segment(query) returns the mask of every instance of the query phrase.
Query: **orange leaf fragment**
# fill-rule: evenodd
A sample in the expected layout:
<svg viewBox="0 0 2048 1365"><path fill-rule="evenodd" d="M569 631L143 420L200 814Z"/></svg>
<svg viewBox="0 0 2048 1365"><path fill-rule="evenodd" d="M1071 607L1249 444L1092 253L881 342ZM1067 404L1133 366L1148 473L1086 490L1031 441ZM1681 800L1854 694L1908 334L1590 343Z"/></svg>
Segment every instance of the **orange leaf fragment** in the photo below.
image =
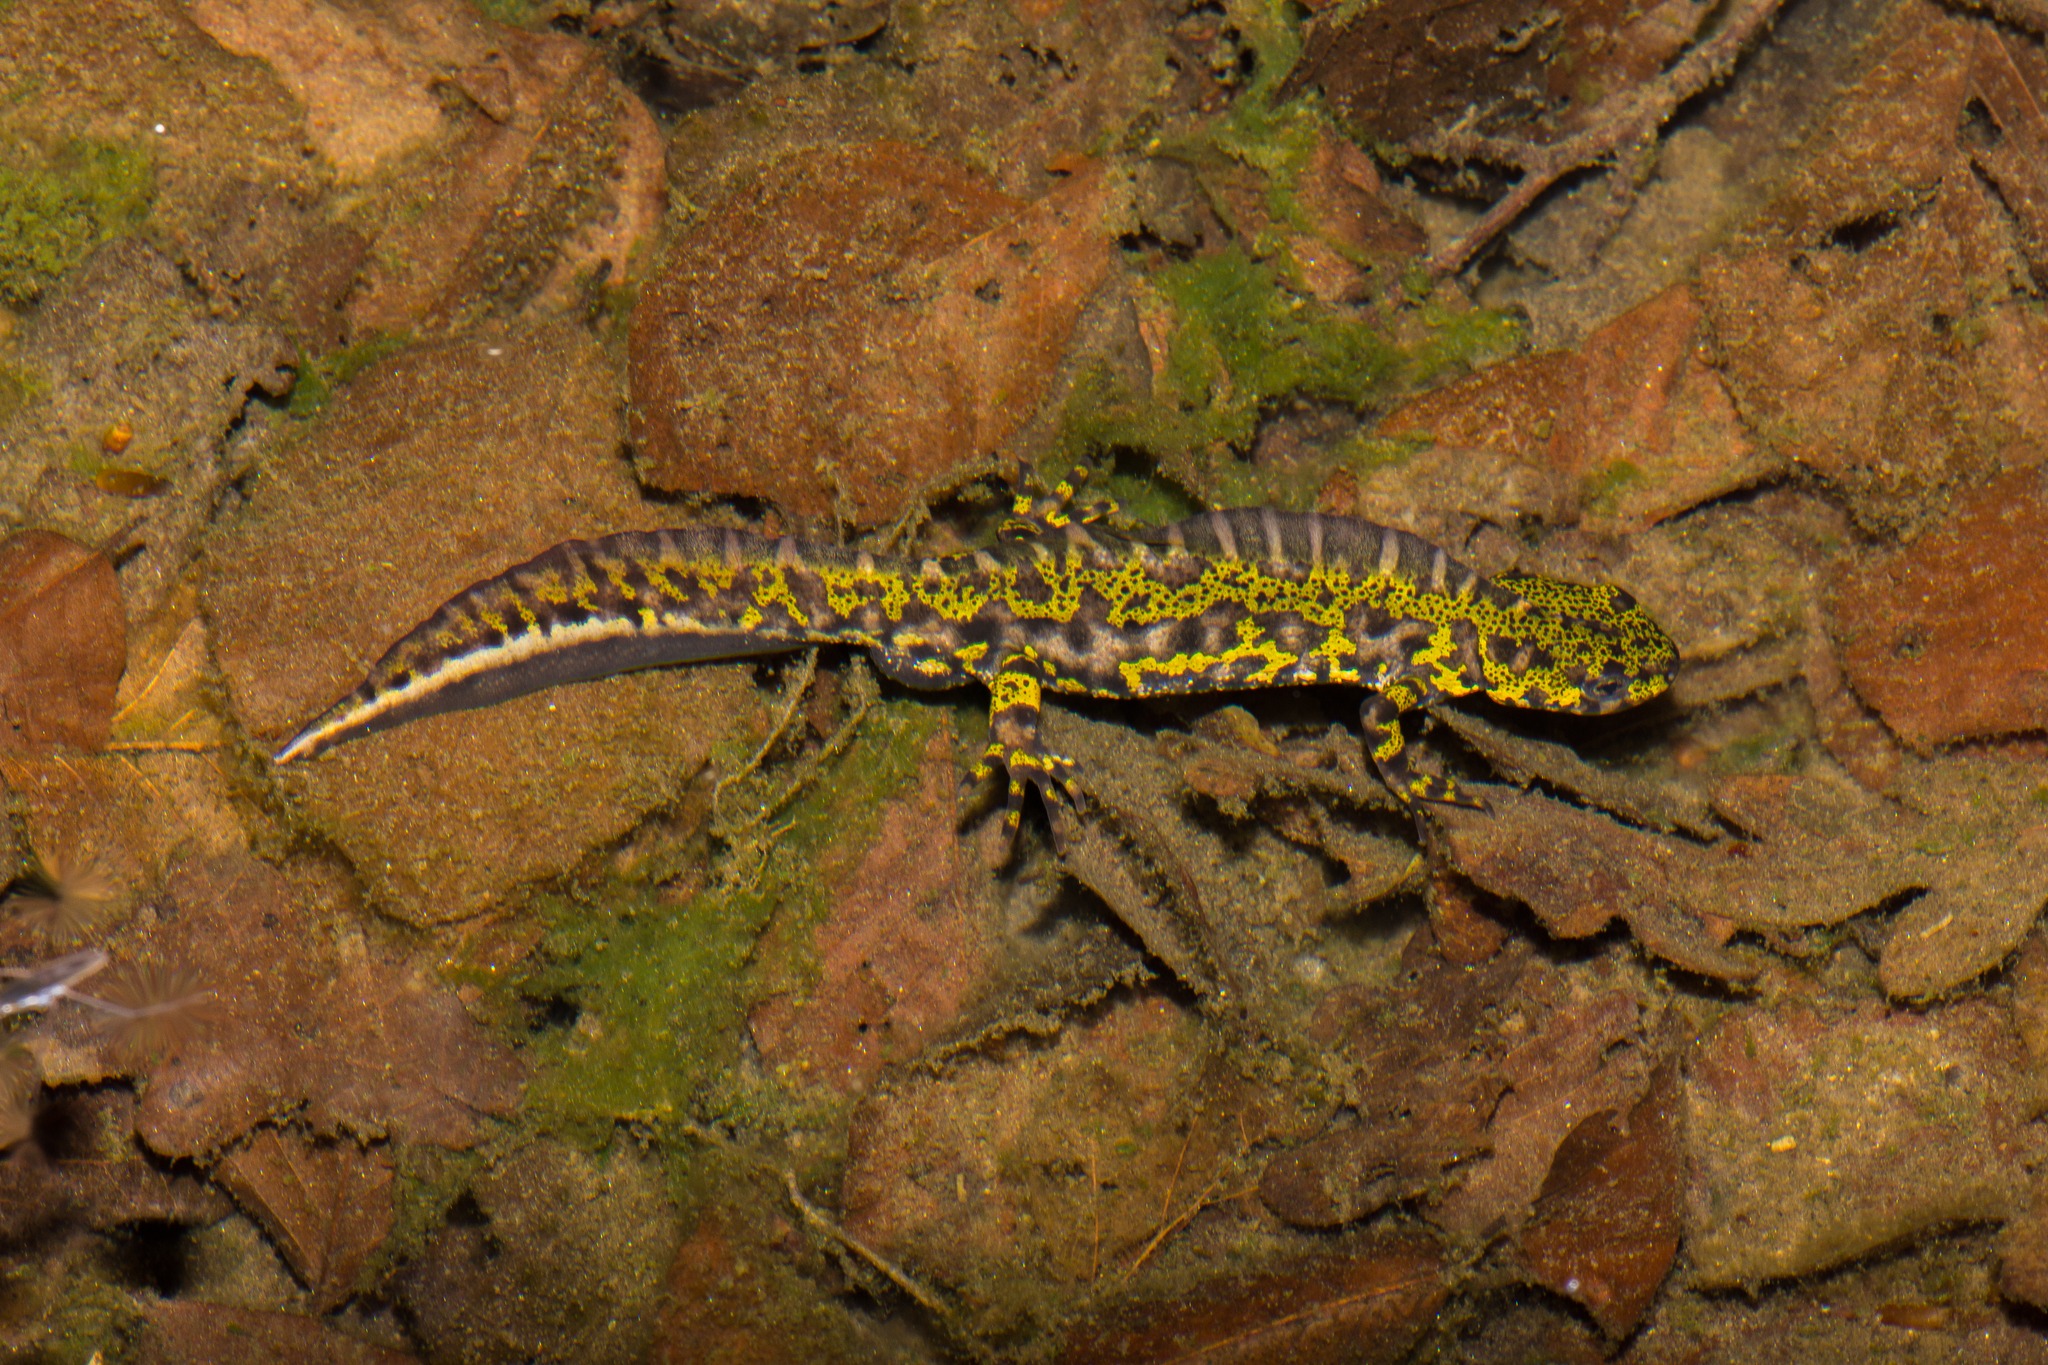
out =
<svg viewBox="0 0 2048 1365"><path fill-rule="evenodd" d="M1872 556L1838 577L1830 605L1844 671L1852 687L1907 745L1925 754L1943 743L2039 730L2048 720L2048 681L2038 663L2048 646L2048 576L2036 555L2022 551L2048 533L2048 502L2037 470L2018 470L1958 499L1946 523L1908 546Z"/></svg>
<svg viewBox="0 0 2048 1365"><path fill-rule="evenodd" d="M169 486L169 481L146 470L111 465L102 467L94 476L94 483L102 491L128 498L143 498L153 496Z"/></svg>
<svg viewBox="0 0 2048 1365"><path fill-rule="evenodd" d="M396 1170L381 1153L346 1142L320 1144L266 1129L221 1163L217 1177L272 1237L291 1268L311 1290L315 1308L322 1313L339 1306L354 1291L359 1272L392 1229L394 1214L391 1190Z"/></svg>
<svg viewBox="0 0 2048 1365"><path fill-rule="evenodd" d="M119 681L126 661L126 622L113 566L102 556L54 532L31 530L0 541L0 751L42 752L61 744L97 750L107 741Z"/></svg>

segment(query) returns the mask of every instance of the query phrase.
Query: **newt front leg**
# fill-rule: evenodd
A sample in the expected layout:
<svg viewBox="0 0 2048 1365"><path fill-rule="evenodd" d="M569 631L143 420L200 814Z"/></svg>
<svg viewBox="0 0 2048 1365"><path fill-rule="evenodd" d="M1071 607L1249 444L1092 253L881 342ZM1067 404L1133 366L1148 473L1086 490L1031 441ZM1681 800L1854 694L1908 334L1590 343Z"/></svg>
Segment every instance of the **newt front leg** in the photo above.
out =
<svg viewBox="0 0 2048 1365"><path fill-rule="evenodd" d="M1036 789L1045 803L1056 843L1062 838L1063 803L1079 810L1083 802L1080 787L1072 775L1076 766L1069 758L1046 751L1040 739L1043 690L1050 679L1043 664L1026 652L1006 656L988 682L991 691L990 742L970 774L970 784L994 778L1000 768L1007 776L1004 825L1013 848L1027 789Z"/></svg>
<svg viewBox="0 0 2048 1365"><path fill-rule="evenodd" d="M1486 810L1484 800L1464 792L1451 778L1418 772L1410 765L1401 726L1403 716L1420 710L1431 699L1416 681L1403 678L1390 683L1381 691L1370 694L1360 706L1360 723L1367 750L1387 786L1405 802L1423 801Z"/></svg>

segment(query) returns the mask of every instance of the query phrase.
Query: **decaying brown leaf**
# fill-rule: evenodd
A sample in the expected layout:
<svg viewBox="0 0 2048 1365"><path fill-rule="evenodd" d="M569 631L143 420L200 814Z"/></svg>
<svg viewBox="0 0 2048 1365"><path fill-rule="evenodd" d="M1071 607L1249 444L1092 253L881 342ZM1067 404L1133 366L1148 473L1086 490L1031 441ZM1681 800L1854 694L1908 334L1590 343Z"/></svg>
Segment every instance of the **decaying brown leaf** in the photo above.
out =
<svg viewBox="0 0 2048 1365"><path fill-rule="evenodd" d="M876 839L857 865L825 868L832 917L809 931L817 959L815 976L800 991L779 992L755 1007L748 1024L764 1064L785 1070L793 1081L820 1083L848 1094L865 1089L888 1063L914 1057L951 1029L991 969L1001 947L985 912L973 898L967 870L978 862L957 835L952 734L942 729L925 748L917 788L884 810Z"/></svg>
<svg viewBox="0 0 2048 1365"><path fill-rule="evenodd" d="M160 242L125 236L103 245L64 280L14 332L5 364L11 377L0 388L21 397L0 402L0 505L23 524L58 527L120 559L123 605L131 622L147 622L187 586L195 547L219 506L223 489L247 467L222 456L257 390L275 397L290 387L293 348L268 319L225 316L196 291ZM98 446L111 420L134 418L137 432L120 461L169 480L161 494L139 503L104 493L75 463L73 452ZM106 28L127 30L127 19L107 19ZM71 22L91 24L83 11L73 11Z"/></svg>
<svg viewBox="0 0 2048 1365"><path fill-rule="evenodd" d="M1247 1189L1246 1156L1262 1141L1300 1139L1303 1115L1272 1088L1221 1064L1212 1033L1194 1013L1155 993L1118 993L1038 1045L1017 1039L952 1059L943 1068L886 1077L860 1104L853 1117L841 1197L845 1233L945 1292L959 1308L960 1324L978 1335L1047 1326L1061 1301L1142 1272L1174 1254L1179 1238L1200 1236L1199 1214L1234 1223L1228 1200Z"/></svg>
<svg viewBox="0 0 2048 1365"><path fill-rule="evenodd" d="M2048 1307L2048 1203L2043 1200L2044 1192L2037 1183L2032 1192L2028 1206L2009 1221L2001 1232L1999 1243L2000 1259L1998 1275L1999 1290L2005 1298L2039 1308Z"/></svg>
<svg viewBox="0 0 2048 1365"><path fill-rule="evenodd" d="M59 744L94 750L107 742L115 695L126 660L125 624L120 591L112 566L101 556L51 531L24 531L0 543L0 749L37 753Z"/></svg>
<svg viewBox="0 0 2048 1365"><path fill-rule="evenodd" d="M1298 972L1318 970L1303 951L1319 926L1343 920L1408 882L1420 869L1406 817L1381 818L1394 804L1383 783L1365 771L1365 760L1352 733L1333 729L1279 749L1243 711L1225 707L1202 723L1198 734L1166 734L1150 742L1129 727L1050 709L1045 723L1048 742L1074 757L1085 776L1087 806L1069 818L1059 856L1062 869L1093 892L1169 971L1212 1009L1292 1033L1308 1004L1289 989Z"/></svg>
<svg viewBox="0 0 2048 1365"><path fill-rule="evenodd" d="M2039 47L1990 26L1981 26L1976 30L1969 77L1972 113L1981 111L1981 117L1968 120L1958 137L1973 166L1993 183L2020 234L2021 246L2036 282L2048 279L2048 183L2044 183L2044 163L2048 163L2048 125L2039 102L2047 74Z"/></svg>
<svg viewBox="0 0 2048 1365"><path fill-rule="evenodd" d="M1540 782L1634 825L1709 841L1724 832L1706 795L1690 784L1671 776L1648 776L1624 772L1589 762L1570 745L1533 737L1466 710L1445 708L1437 719L1480 755L1490 770L1517 784Z"/></svg>
<svg viewBox="0 0 2048 1365"><path fill-rule="evenodd" d="M1521 171L1519 181L1461 239L1437 252L1429 262L1436 273L1455 273L1542 195L1569 173L1611 157L1641 175L1655 149L1657 132L1681 105L1730 74L1739 58L1774 19L1782 0L1749 0L1726 7L1712 33L1687 46L1709 17L1695 6L1673 3L1624 10L1609 0L1540 8L1523 0L1493 0L1447 10L1413 2L1362 10L1335 9L1311 27L1298 81L1318 83L1348 119L1416 156L1448 163L1445 176L1468 187L1481 167Z"/></svg>
<svg viewBox="0 0 2048 1365"><path fill-rule="evenodd" d="M1865 49L1872 56L1853 84L1838 92L1803 154L1747 236L1757 245L1708 260L1699 283L1723 374L1750 427L1766 447L1821 475L1864 528L1892 532L1923 527L1945 484L1982 481L2004 464L2032 464L2048 426L2039 383L2048 341L2033 304L2026 241L2029 188L2023 181L1999 178L2042 130L2013 97L2012 66L1992 59L1989 26L1926 3L1892 6ZM1985 160L1986 141L2002 141L2008 152Z"/></svg>
<svg viewBox="0 0 2048 1365"><path fill-rule="evenodd" d="M406 0L369 9L317 0L289 9L230 0L201 0L194 17L228 49L261 58L307 107L307 132L361 199L377 233L367 248L330 245L364 264L360 281L345 303L349 321L364 333L512 311L542 293L567 296L570 275L594 270L621 279L629 253L660 217L660 137L644 107L624 91L600 51L563 35L508 27L448 0Z"/></svg>
<svg viewBox="0 0 2048 1365"><path fill-rule="evenodd" d="M72 1235L80 1228L107 1231L129 1223L158 1222L186 1226L206 1225L230 1214L231 1207L220 1192L191 1172L164 1172L135 1149L131 1136L135 1098L122 1089L67 1094L53 1100L41 1126L63 1137L52 1152L32 1137L0 1164L0 1245L19 1247Z"/></svg>
<svg viewBox="0 0 2048 1365"><path fill-rule="evenodd" d="M1831 602L1833 625L1850 685L1905 742L1922 752L1956 740L2040 730L2048 725L2048 682L2037 662L2048 655L2048 572L2039 556L2013 550L2048 540L2048 503L2039 469L2016 470L1961 498L1939 529L1903 547L1871 558L1839 574Z"/></svg>
<svg viewBox="0 0 2048 1365"><path fill-rule="evenodd" d="M1313 1254L1279 1258L1279 1264L1232 1276L1203 1293L1160 1302L1137 1300L1121 1305L1067 1337L1060 1358L1087 1365L1134 1361L1198 1361L1206 1365L1249 1365L1283 1359L1301 1365L1346 1362L1356 1365L1386 1365L1403 1359L1428 1328L1448 1295L1444 1257L1432 1238L1413 1232L1377 1232L1343 1239Z"/></svg>
<svg viewBox="0 0 2048 1365"><path fill-rule="evenodd" d="M1398 144L1452 119L1481 132L1530 134L1583 125L1589 112L1584 96L1618 88L1627 89L1654 75L1686 42L1706 15L1665 4L1632 11L1609 0L1587 0L1549 10L1525 0L1491 0L1451 10L1412 0L1358 12L1335 7L1312 23L1297 81L1319 85L1342 112L1374 137Z"/></svg>
<svg viewBox="0 0 2048 1365"><path fill-rule="evenodd" d="M347 1139L322 1143L276 1129L263 1129L219 1163L216 1178L268 1232L291 1267L308 1289L316 1312L328 1312L355 1292L360 1271L391 1230L394 1216L392 1194L395 1169L383 1152L363 1149Z"/></svg>
<svg viewBox="0 0 2048 1365"><path fill-rule="evenodd" d="M1583 1119L1560 1146L1528 1223L1517 1237L1518 1246L1540 1284L1583 1305L1610 1337L1618 1340L1633 1331L1669 1272L1679 1246L1684 1220L1684 1153L1680 1139L1681 1093L1676 1065L1666 1061L1653 1076L1647 1093L1624 1114L1598 1113Z"/></svg>
<svg viewBox="0 0 2048 1365"><path fill-rule="evenodd" d="M657 1329L664 1273L679 1241L674 1211L664 1195L659 1167L621 1136L609 1153L595 1158L551 1142L536 1141L504 1157L479 1177L469 1190L479 1218L442 1227L400 1277L399 1290L432 1360L502 1360L504 1342L546 1342L556 1358L596 1365L639 1365Z"/></svg>
<svg viewBox="0 0 2048 1365"><path fill-rule="evenodd" d="M1708 855L1691 843L1631 828L1604 816L1539 794L1487 791L1491 810L1471 820L1454 811L1442 817L1452 865L1486 891L1529 905L1550 932L1562 938L1583 938L1598 932L1619 917L1648 951L1692 970L1728 980L1752 976L1755 966L1717 944L1696 913L1692 893L1707 869Z"/></svg>
<svg viewBox="0 0 2048 1365"><path fill-rule="evenodd" d="M248 855L180 863L169 873L153 938L161 951L187 964L214 991L206 1029L195 1031L151 1071L136 1128L148 1145L163 1155L192 1156L219 1150L264 1120L299 1110L316 1131L344 1130L364 1138L394 1136L461 1149L476 1141L479 1115L508 1115L518 1106L523 1068L511 1053L484 1035L429 970L365 941L347 894L327 875L296 868L284 873Z"/></svg>
<svg viewBox="0 0 2048 1365"><path fill-rule="evenodd" d="M1578 349L1517 358L1425 394L1390 414L1378 427L1380 436L1424 437L1442 445L1485 448L1528 467L1527 479L1551 478L1560 482L1558 514L1607 532L1636 531L1764 477L1783 461L1758 450L1744 431L1724 382L1706 354L1704 320L1696 291L1683 285L1668 289L1592 333Z"/></svg>
<svg viewBox="0 0 2048 1365"><path fill-rule="evenodd" d="M248 835L228 775L205 754L179 753L69 755L56 752L40 757L0 757L0 789L18 810L32 860L13 889L26 903L13 906L59 930L68 924L80 933L111 933L124 924L177 857L195 854L226 854L247 849Z"/></svg>
<svg viewBox="0 0 2048 1365"><path fill-rule="evenodd" d="M1902 914L1880 962L1883 985L1895 997L1921 997L1950 989L1994 967L2016 948L2048 899L2048 870L2037 857L2012 858L2012 849L2048 847L2048 823L2033 817L2024 764L1985 761L1930 770L1924 811L1874 795L1836 771L1725 778L1711 788L1713 813L1739 836L1711 841L1657 834L1538 793L1489 792L1490 812L1446 811L1440 816L1453 866L1489 892L1528 904L1551 932L1563 938L1584 938L1620 918L1649 952L1704 975L1740 981L1756 974L1759 963L1724 945L1736 928L1769 933L1841 923L1898 897L1920 892ZM1488 743L1516 751L1522 764L1570 791L1570 768L1551 769L1539 746L1511 744L1497 734Z"/></svg>
<svg viewBox="0 0 2048 1365"><path fill-rule="evenodd" d="M1117 194L1108 176L1090 167L1035 204L1012 199L958 165L898 143L877 142L792 155L733 192L675 244L638 305L631 346L633 393L644 477L658 489L762 496L798 517L817 519L840 513L867 526L889 519L941 474L1001 449L1037 408L1083 305L1109 274L1106 224Z"/></svg>
<svg viewBox="0 0 2048 1365"><path fill-rule="evenodd" d="M1274 1158L1260 1178L1260 1198L1280 1218L1299 1226L1332 1227L1351 1222L1393 1202L1440 1189L1448 1169L1487 1150L1486 1122L1507 1083L1494 1065L1486 1014L1509 993L1528 963L1526 951L1513 950L1469 970L1447 967L1430 949L1431 935L1419 933L1409 944L1404 986L1388 992L1343 985L1324 998L1310 1024L1310 1037L1333 1052L1333 1070L1349 1102L1359 1107L1357 1119Z"/></svg>
<svg viewBox="0 0 2048 1365"><path fill-rule="evenodd" d="M665 1275L660 1327L645 1358L647 1365L698 1365L709 1360L725 1365L783 1365L792 1360L889 1359L896 1323L863 1317L791 1310L793 1302L820 1302L816 1285L807 1278L819 1265L788 1240L774 1253L762 1254L759 1229L786 1227L786 1191L756 1174L725 1162L715 1177L720 1198L691 1212L696 1220L685 1232ZM694 1159L710 1163L723 1155L706 1152Z"/></svg>
<svg viewBox="0 0 2048 1365"><path fill-rule="evenodd" d="M81 5L32 2L10 8L8 42L0 46L0 87L33 97L15 99L7 111L17 167L29 146L80 137L117 140L149 160L152 188L149 235L166 239L174 253L220 232L222 187L256 184L300 202L318 195L328 178L319 160L307 154L304 110L272 72L213 41L187 6L167 7L124 0L88 0ZM156 363L182 370L186 358L159 351ZM91 434L93 445L118 414L108 413ZM145 400L130 413L158 415L156 405ZM134 405L139 396L125 392L120 401ZM208 382L217 395L222 374Z"/></svg>
<svg viewBox="0 0 2048 1365"><path fill-rule="evenodd" d="M1891 883L1887 896L1924 888L1899 914L1880 960L1880 980L1893 998L1925 997L1951 989L1998 965L2018 947L2048 901L2048 865L2038 854L2048 846L2048 826L2032 797L2039 775L2025 754L1969 757L1960 756L1924 770L1914 806L1879 801L1842 779L1815 773L1796 778L1763 777L1727 780L1715 788L1715 807L1733 826L1754 836L1746 875L1724 878L1695 904L1736 924L1768 930L1838 922L1868 905L1851 908L1850 901Z"/></svg>
<svg viewBox="0 0 2048 1365"><path fill-rule="evenodd" d="M1490 961L1469 968L1450 965L1435 950L1431 934L1418 931L1405 949L1402 982L1392 989L1338 988L1326 997L1311 1026L1354 1118L1271 1161L1260 1184L1261 1197L1276 1214L1297 1226L1326 1227L1353 1221L1399 1199L1418 1199L1433 1222L1460 1240L1482 1237L1525 1216L1561 1144L1586 1113L1633 1104L1649 1078L1641 1034L1642 999L1622 985L1574 1001L1563 976L1514 940Z"/></svg>
<svg viewBox="0 0 2048 1365"><path fill-rule="evenodd" d="M1430 1211L1430 1220L1461 1243L1470 1246L1524 1218L1554 1164L1555 1155L1585 1114L1604 1109L1626 1109L1643 1093L1660 1059L1655 1039L1646 1036L1647 1006L1638 986L1626 979L1583 981L1570 988L1546 970L1523 978L1515 998L1520 1010L1506 1015L1492 1043L1506 1091L1487 1122L1488 1157L1476 1162ZM1566 998L1563 991L1584 992L1584 998Z"/></svg>

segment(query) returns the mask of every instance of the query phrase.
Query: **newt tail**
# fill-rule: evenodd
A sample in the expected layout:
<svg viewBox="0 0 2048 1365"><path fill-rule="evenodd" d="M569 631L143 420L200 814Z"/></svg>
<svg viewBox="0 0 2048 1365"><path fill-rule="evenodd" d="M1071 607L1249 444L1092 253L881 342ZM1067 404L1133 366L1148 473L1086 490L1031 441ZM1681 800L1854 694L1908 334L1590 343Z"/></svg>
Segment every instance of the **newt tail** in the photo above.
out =
<svg viewBox="0 0 2048 1365"><path fill-rule="evenodd" d="M566 542L458 594L392 646L361 685L291 738L274 756L284 764L422 716L490 704L546 687L650 666L768 654L831 643L867 649L884 675L918 689L980 684L991 692L991 741L977 774L1008 771L1008 821L1014 829L1026 789L1037 788L1053 808L1080 795L1071 764L1038 743L1040 709L1045 693L1132 697L1315 684L1349 684L1367 691L1360 713L1371 757L1402 799L1477 805L1449 779L1413 770L1403 744L1401 717L1447 698L1481 693L1510 705L1597 715L1640 703L1666 690L1678 652L1658 625L1621 590L1509 573L1489 580L1418 537L1362 520L1256 509L1209 513L1158 529L1118 533L1021 498L1008 538L989 549L917 560L723 529L677 528Z"/></svg>
<svg viewBox="0 0 2048 1365"><path fill-rule="evenodd" d="M810 595L826 573L860 572L859 555L723 530L675 529L566 542L456 595L392 646L357 688L293 737L273 758L287 763L424 716L486 706L558 684L594 679L649 666L784 652L819 643L871 643L846 620L816 627L798 589Z"/></svg>

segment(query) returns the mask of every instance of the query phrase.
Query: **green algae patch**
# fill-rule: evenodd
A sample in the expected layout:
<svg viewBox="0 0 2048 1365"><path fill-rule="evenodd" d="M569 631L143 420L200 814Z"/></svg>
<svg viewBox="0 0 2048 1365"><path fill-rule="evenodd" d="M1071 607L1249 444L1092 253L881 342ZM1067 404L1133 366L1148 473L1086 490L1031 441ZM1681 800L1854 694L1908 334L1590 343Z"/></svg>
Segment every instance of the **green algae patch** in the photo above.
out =
<svg viewBox="0 0 2048 1365"><path fill-rule="evenodd" d="M541 1033L531 1054L538 1070L527 1095L527 1116L537 1127L585 1142L598 1143L619 1120L662 1127L693 1114L706 1090L731 1076L739 1061L745 999L741 987L743 969L772 906L761 896L731 896L710 890L672 908L646 902L611 920L570 903L545 906L556 924L542 947L548 965L520 983L527 997L566 1005L573 1022Z"/></svg>
<svg viewBox="0 0 2048 1365"><path fill-rule="evenodd" d="M1206 427L1209 437L1242 446L1253 434L1262 408L1281 396L1300 396L1365 406L1388 384L1399 363L1399 352L1373 328L1285 288L1275 264L1255 259L1234 243L1217 254L1169 266L1151 276L1151 283L1174 309L1179 321L1167 346L1164 382L1178 409Z"/></svg>
<svg viewBox="0 0 2048 1365"><path fill-rule="evenodd" d="M1606 515L1615 515L1629 494L1640 487L1646 480L1645 471L1635 462L1619 458L1590 477L1583 492L1583 499L1589 510Z"/></svg>
<svg viewBox="0 0 2048 1365"><path fill-rule="evenodd" d="M412 339L408 333L397 333L374 336L328 353L302 361L289 399L288 412L292 417L306 419L315 416L326 407L336 390L384 359L405 349Z"/></svg>
<svg viewBox="0 0 2048 1365"><path fill-rule="evenodd" d="M1521 326L1508 315L1447 300L1414 268L1422 234L1378 197L1369 164L1345 141L1318 95L1285 96L1301 47L1298 11L1266 0L1234 0L1228 14L1251 54L1249 77L1225 112L1165 134L1147 149L1160 162L1184 166L1231 235L1227 245L1185 259L1153 262L1132 288L1152 373L1143 388L1107 364L1083 373L1069 395L1055 447L1057 459L1073 460L1106 451L1140 451L1157 461L1162 475L1206 501L1269 501L1307 507L1333 464L1320 464L1261 500L1266 470L1249 479L1230 457L1250 452L1267 418L1292 406L1325 404L1364 414L1521 347Z"/></svg>
<svg viewBox="0 0 2048 1365"><path fill-rule="evenodd" d="M1264 418L1285 403L1327 403L1364 413L1520 346L1520 325L1503 313L1448 307L1433 298L1404 301L1397 310L1336 306L1299 291L1290 283L1283 260L1259 257L1234 243L1215 253L1163 266L1138 285L1140 311L1156 343L1151 391L1142 393L1106 365L1082 374L1069 393L1052 463L1070 462L1103 451L1138 451L1157 459L1168 475L1208 497L1227 466L1225 455L1249 450Z"/></svg>
<svg viewBox="0 0 2048 1365"><path fill-rule="evenodd" d="M810 932L835 909L827 888L834 868L854 864L873 836L877 811L915 779L917 761L941 720L927 704L905 700L874 705L849 751L824 767L768 827L773 846L740 885L712 886L679 903L664 901L659 889L613 884L587 901L551 896L537 907L549 925L535 969L516 982L518 994L561 1023L541 1029L530 1054L537 1072L527 1091L527 1114L533 1125L583 1143L601 1144L619 1121L659 1130L715 1112L725 1121L776 1123L797 1117L780 1091L744 1080L740 1068L749 1010L766 994L818 976ZM778 927L772 952L760 946L772 922Z"/></svg>
<svg viewBox="0 0 2048 1365"><path fill-rule="evenodd" d="M15 307L31 301L53 282L80 263L97 244L133 229L145 219L155 194L151 158L142 150L124 144L75 138L39 155L32 148L25 157L0 161L0 302Z"/></svg>
<svg viewBox="0 0 2048 1365"><path fill-rule="evenodd" d="M1100 486L1118 505L1120 514L1132 524L1151 526L1165 525L1195 515L1205 509L1203 503L1170 484L1160 480L1152 469L1126 468L1120 464L1100 480Z"/></svg>
<svg viewBox="0 0 2048 1365"><path fill-rule="evenodd" d="M486 18L509 27L525 28L534 26L542 8L533 0L475 0L476 9Z"/></svg>

